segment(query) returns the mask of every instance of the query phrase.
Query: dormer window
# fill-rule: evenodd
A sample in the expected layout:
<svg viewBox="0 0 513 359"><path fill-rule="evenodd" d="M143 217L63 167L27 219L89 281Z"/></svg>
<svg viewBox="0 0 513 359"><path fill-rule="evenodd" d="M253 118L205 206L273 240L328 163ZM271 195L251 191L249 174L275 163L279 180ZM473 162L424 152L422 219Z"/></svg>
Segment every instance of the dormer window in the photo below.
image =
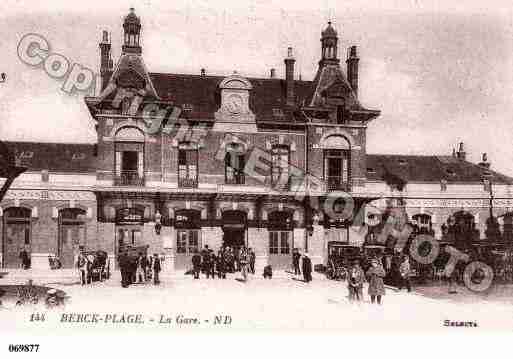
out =
<svg viewBox="0 0 513 359"><path fill-rule="evenodd" d="M282 118L284 115L283 111L281 110L283 109L277 108L273 108L272 110L274 118L275 117Z"/></svg>
<svg viewBox="0 0 513 359"><path fill-rule="evenodd" d="M398 161L399 165L403 166L408 164L408 162L404 159L399 159Z"/></svg>
<svg viewBox="0 0 513 359"><path fill-rule="evenodd" d="M34 153L31 151L24 151L19 155L20 159L29 159L33 158Z"/></svg>
<svg viewBox="0 0 513 359"><path fill-rule="evenodd" d="M182 106L183 111L190 112L194 111L193 110L193 105L188 103L184 104Z"/></svg>

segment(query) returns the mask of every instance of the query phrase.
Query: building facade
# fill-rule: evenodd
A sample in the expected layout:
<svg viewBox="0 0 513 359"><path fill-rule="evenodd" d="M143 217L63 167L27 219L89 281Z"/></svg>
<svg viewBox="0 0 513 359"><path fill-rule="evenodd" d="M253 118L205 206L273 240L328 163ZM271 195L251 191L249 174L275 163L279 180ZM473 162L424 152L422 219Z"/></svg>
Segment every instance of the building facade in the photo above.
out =
<svg viewBox="0 0 513 359"><path fill-rule="evenodd" d="M31 254L33 268L49 268L48 255L58 255L65 267L70 268L79 246L108 251L113 266L120 247L147 245L150 252L163 254L165 273L189 268L192 253L206 245L211 248L249 246L255 250L258 268L270 263L276 268L289 268L293 247L308 252L314 263L325 263L329 241L360 245L371 240L377 212L393 206L401 208L411 222L440 240L454 240L452 227L461 221L472 234L471 240L511 239L512 179L492 170L486 158L479 164L468 163L462 143L454 154L435 156L380 155L366 153L366 133L369 122L379 117L380 111L364 108L358 100L358 55L356 45L348 48L344 66L340 64L338 34L330 22L322 33L318 70L313 81L300 81L295 76L293 50L289 48L284 62L286 79L276 78L273 69L269 78L248 78L236 73L226 76L211 76L203 70L197 75L152 73L145 67L140 42L141 21L132 10L123 20L124 40L120 57L114 65L108 33L104 30L100 48L101 93L97 96L85 98L85 103L96 123L97 142L93 144L6 143L16 155L17 164L29 168L13 184L0 205L1 261L4 268L19 267L19 254L23 247Z"/></svg>

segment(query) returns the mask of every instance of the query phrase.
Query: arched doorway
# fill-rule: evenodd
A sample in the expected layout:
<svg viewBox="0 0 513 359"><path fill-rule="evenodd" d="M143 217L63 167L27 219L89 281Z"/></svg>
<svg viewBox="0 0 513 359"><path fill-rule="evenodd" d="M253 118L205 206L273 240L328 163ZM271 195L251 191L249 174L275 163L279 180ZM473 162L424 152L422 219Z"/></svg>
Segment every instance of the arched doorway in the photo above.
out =
<svg viewBox="0 0 513 359"><path fill-rule="evenodd" d="M57 256L59 257L63 268L73 268L75 255L78 253L80 246L86 246L86 232L85 217L86 213L84 210L77 208L67 208L59 211L59 221L58 244Z"/></svg>
<svg viewBox="0 0 513 359"><path fill-rule="evenodd" d="M178 269L182 269L190 267L193 254L201 249L201 212L197 210L189 209L175 211L175 216L174 223L176 231L175 268Z"/></svg>
<svg viewBox="0 0 513 359"><path fill-rule="evenodd" d="M292 262L291 255L291 249L293 245L293 213L290 211L275 211L268 214L269 244L268 252L269 254L269 263L273 268L282 269L290 267Z"/></svg>
<svg viewBox="0 0 513 359"><path fill-rule="evenodd" d="M247 218L246 212L241 211L233 210L223 211L222 217L223 227L223 247L228 246L235 250L235 254L239 250L241 246L246 246L246 240Z"/></svg>
<svg viewBox="0 0 513 359"><path fill-rule="evenodd" d="M25 249L30 259L31 253L31 210L26 208L18 207L12 207L4 210L3 251L3 268L19 268L21 265L20 253Z"/></svg>

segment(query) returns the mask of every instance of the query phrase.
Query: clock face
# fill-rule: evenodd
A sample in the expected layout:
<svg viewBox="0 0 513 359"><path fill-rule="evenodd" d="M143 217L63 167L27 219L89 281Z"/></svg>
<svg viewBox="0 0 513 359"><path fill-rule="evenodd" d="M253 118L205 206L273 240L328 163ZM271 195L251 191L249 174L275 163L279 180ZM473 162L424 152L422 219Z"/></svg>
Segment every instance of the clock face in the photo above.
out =
<svg viewBox="0 0 513 359"><path fill-rule="evenodd" d="M233 114L237 114L241 113L243 104L243 100L241 96L240 95L232 94L226 99L226 107L229 112Z"/></svg>

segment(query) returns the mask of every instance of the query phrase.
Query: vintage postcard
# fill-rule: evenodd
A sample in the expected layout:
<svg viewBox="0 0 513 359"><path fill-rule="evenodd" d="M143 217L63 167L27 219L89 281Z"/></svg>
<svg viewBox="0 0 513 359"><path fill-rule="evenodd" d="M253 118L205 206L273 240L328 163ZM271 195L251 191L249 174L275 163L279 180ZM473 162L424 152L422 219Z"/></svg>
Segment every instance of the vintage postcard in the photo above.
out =
<svg viewBox="0 0 513 359"><path fill-rule="evenodd" d="M505 1L477 2L392 1L373 4L363 1L310 3L261 1L135 1L41 2L4 0L0 6L0 54L0 332L7 334L89 332L107 334L122 331L173 333L178 331L297 330L313 331L469 333L512 330L513 324L513 116L513 4ZM40 344L21 340L0 348L0 352L38 352Z"/></svg>

